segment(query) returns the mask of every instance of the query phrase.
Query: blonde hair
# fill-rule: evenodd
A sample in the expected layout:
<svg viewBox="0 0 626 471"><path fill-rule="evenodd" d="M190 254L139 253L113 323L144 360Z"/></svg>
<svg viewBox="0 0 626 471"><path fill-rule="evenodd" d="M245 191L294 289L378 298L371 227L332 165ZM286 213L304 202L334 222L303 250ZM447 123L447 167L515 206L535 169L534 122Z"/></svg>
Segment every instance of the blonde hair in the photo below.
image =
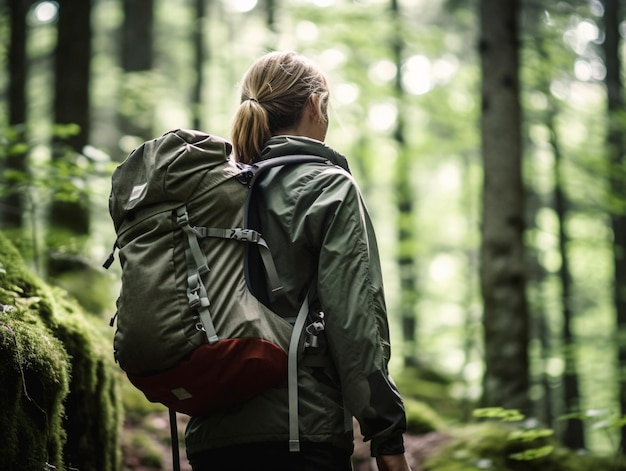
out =
<svg viewBox="0 0 626 471"><path fill-rule="evenodd" d="M290 51L288 52L272 52L264 55L254 62L244 75L241 88L241 101L233 119L231 137L234 149L235 159L245 163L252 163L259 159L264 143L279 131L289 128L299 121L305 108L312 96L316 95L318 99L313 101L317 107L318 115L323 121L327 121L327 110L329 94L327 80L319 68L302 55Z"/></svg>

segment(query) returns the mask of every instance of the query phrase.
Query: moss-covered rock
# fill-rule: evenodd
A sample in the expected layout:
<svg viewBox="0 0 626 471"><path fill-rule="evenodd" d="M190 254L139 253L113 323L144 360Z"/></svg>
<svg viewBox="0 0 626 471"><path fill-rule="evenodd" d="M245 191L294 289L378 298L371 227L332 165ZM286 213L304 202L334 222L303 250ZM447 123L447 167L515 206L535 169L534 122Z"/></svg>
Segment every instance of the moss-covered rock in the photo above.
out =
<svg viewBox="0 0 626 471"><path fill-rule="evenodd" d="M0 453L0 469L42 469L45 463L60 463L62 459L62 450L66 442L66 435L62 427L62 419L64 412L63 402L68 390L69 380L69 359L62 345L44 325L25 311L3 304L3 311L0 318L0 378L2 385L0 389L0 441L2 445Z"/></svg>
<svg viewBox="0 0 626 471"><path fill-rule="evenodd" d="M118 387L118 373L111 358L109 342L97 326L106 324L102 319L90 317L61 290L50 288L27 271L20 256L4 236L0 233L0 308L0 380L3 386L0 391L0 439L4 445L0 448L0 469L40 470L48 463L60 470L71 469L102 471L119 469L121 460L119 443L122 409Z"/></svg>

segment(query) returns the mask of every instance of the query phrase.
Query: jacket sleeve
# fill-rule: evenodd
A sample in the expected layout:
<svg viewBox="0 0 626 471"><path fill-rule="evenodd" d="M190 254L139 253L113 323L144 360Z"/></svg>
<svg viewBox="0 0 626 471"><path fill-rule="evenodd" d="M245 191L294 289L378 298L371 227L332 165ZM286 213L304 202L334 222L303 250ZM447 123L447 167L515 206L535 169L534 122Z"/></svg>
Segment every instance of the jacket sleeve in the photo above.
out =
<svg viewBox="0 0 626 471"><path fill-rule="evenodd" d="M296 213L305 215L298 230L303 230L311 249L319 253L318 276L318 296L326 319L326 334L330 353L337 370L346 406L359 422L366 441L370 439L372 456L398 454L404 451L402 434L406 431L406 419L402 399L388 372L388 365L390 353L389 332L378 249L372 225L357 185L348 173L338 168L329 168L312 179L298 200Z"/></svg>

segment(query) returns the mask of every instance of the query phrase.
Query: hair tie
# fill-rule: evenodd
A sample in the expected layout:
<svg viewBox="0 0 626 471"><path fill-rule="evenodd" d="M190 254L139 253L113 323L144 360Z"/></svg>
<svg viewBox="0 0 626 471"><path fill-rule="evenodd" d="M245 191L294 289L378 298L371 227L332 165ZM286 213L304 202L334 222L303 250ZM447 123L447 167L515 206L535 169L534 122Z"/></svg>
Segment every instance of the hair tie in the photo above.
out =
<svg viewBox="0 0 626 471"><path fill-rule="evenodd" d="M258 103L260 102L255 98L251 97L246 100L251 101Z"/></svg>

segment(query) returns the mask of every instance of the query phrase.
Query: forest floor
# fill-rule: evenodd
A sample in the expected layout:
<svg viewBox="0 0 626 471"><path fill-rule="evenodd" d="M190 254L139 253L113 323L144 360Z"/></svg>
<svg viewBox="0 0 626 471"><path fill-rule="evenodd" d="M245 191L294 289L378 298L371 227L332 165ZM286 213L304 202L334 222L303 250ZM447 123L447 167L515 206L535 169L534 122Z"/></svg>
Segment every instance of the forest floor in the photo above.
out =
<svg viewBox="0 0 626 471"><path fill-rule="evenodd" d="M122 440L123 462L122 471L173 471L169 421L167 411L151 413L141 424L127 422L124 427ZM435 449L447 440L446 435L439 433L431 433L422 436L405 435L405 445L407 458L413 471L421 471L423 461ZM354 471L373 471L377 470L374 460L369 456L369 444L364 443L358 429L358 425L355 421L355 449L353 457ZM180 453L181 471L192 471L187 461L184 448L181 443ZM178 430L181 438L187 422L186 416L178 415Z"/></svg>

